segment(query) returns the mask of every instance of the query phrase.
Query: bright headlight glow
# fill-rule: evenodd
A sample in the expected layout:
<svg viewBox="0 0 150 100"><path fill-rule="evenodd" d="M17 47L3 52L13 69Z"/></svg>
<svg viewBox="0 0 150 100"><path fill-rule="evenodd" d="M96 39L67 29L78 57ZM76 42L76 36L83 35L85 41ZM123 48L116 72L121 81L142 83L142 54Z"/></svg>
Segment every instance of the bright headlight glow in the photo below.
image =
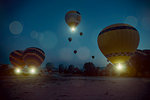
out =
<svg viewBox="0 0 150 100"><path fill-rule="evenodd" d="M21 73L21 69L20 68L16 68L15 71L18 75L19 74Z"/></svg>
<svg viewBox="0 0 150 100"><path fill-rule="evenodd" d="M31 68L30 71L31 74L35 74L36 73L36 69L35 68Z"/></svg>
<svg viewBox="0 0 150 100"><path fill-rule="evenodd" d="M77 29L75 27L71 27L71 31L73 32Z"/></svg>

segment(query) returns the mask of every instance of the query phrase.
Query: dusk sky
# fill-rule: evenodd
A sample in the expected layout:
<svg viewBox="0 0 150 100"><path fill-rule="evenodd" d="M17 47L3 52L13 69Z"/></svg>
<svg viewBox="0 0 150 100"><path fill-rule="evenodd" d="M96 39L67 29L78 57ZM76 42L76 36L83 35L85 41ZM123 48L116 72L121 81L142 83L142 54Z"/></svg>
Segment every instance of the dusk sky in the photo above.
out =
<svg viewBox="0 0 150 100"><path fill-rule="evenodd" d="M97 40L98 35L102 29L112 24L119 23L126 23L131 25L135 27L139 31L140 37L140 43L138 49L150 49L150 3L145 0L1 0L0 3L0 64L9 64L9 54L14 50L23 50L29 47L36 47L40 48L45 51L46 57L45 61L43 62L43 66L47 62L51 62L57 65L62 63L65 64L73 64L81 67L85 62L91 61L97 66L104 66L108 63L106 59L101 52L98 47ZM71 10L75 10L81 12L81 22L78 26L76 32L71 32L68 26L65 22L65 14ZM68 41L68 37L72 37L73 41L71 43ZM78 53L76 55L72 52L77 49ZM83 32L83 36L80 36L79 32ZM92 59L91 56L95 56L95 59Z"/></svg>

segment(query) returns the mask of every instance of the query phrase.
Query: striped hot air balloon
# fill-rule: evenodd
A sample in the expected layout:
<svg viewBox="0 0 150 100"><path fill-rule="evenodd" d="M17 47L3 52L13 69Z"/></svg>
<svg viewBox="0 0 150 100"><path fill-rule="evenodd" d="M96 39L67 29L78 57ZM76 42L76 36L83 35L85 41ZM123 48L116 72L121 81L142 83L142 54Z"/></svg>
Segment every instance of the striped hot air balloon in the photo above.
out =
<svg viewBox="0 0 150 100"><path fill-rule="evenodd" d="M41 65L45 58L45 54L44 51L38 48L34 47L29 47L31 48L27 48L24 52L23 59L26 65L30 67L31 66L39 67Z"/></svg>
<svg viewBox="0 0 150 100"><path fill-rule="evenodd" d="M16 50L12 52L11 52L9 56L9 59L11 63L14 67L24 67L25 65L24 61L23 60L23 51L21 50Z"/></svg>
<svg viewBox="0 0 150 100"><path fill-rule="evenodd" d="M136 30L133 26L126 24L121 23L119 24L114 24L109 26L105 28L100 32L97 40L99 48L106 58L114 64L119 63L123 63L129 60L129 58L133 55L137 48L139 44L139 34L137 30L137 28Z"/></svg>
<svg viewBox="0 0 150 100"><path fill-rule="evenodd" d="M81 16L79 12L77 11L71 11L67 12L65 16L65 20L68 25L71 29L73 31L74 31L76 27L77 27L81 20Z"/></svg>

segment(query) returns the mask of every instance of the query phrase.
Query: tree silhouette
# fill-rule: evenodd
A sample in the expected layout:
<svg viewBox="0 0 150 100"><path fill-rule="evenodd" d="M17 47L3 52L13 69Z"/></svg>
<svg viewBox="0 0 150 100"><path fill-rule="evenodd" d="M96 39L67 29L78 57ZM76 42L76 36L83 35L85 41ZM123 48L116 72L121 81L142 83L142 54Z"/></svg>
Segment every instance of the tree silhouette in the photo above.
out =
<svg viewBox="0 0 150 100"><path fill-rule="evenodd" d="M82 72L78 67L75 67L74 70L75 75L76 74L80 74L81 76Z"/></svg>
<svg viewBox="0 0 150 100"><path fill-rule="evenodd" d="M74 65L69 65L68 69L68 73L74 73L74 67L75 69Z"/></svg>
<svg viewBox="0 0 150 100"><path fill-rule="evenodd" d="M85 63L83 69L84 67L84 71L85 75L91 76L96 75L96 70L95 65L91 62L87 62L89 63Z"/></svg>
<svg viewBox="0 0 150 100"><path fill-rule="evenodd" d="M65 70L65 68L63 64L60 64L59 67L59 73L63 73Z"/></svg>
<svg viewBox="0 0 150 100"><path fill-rule="evenodd" d="M49 73L53 71L52 70L54 67L53 63L48 62L46 65L46 68Z"/></svg>

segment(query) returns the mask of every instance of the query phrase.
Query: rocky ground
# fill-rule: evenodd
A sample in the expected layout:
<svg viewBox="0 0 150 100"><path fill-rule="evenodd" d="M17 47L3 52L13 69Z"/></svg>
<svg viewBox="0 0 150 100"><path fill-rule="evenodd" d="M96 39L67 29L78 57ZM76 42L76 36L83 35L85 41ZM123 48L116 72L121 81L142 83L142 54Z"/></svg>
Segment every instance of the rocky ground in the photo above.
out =
<svg viewBox="0 0 150 100"><path fill-rule="evenodd" d="M138 78L121 78L113 77L115 78L105 77L64 77L44 76L5 76L1 76L0 79L0 85L1 83L0 90L0 94L1 100L9 99L14 100L150 100L150 79Z"/></svg>

